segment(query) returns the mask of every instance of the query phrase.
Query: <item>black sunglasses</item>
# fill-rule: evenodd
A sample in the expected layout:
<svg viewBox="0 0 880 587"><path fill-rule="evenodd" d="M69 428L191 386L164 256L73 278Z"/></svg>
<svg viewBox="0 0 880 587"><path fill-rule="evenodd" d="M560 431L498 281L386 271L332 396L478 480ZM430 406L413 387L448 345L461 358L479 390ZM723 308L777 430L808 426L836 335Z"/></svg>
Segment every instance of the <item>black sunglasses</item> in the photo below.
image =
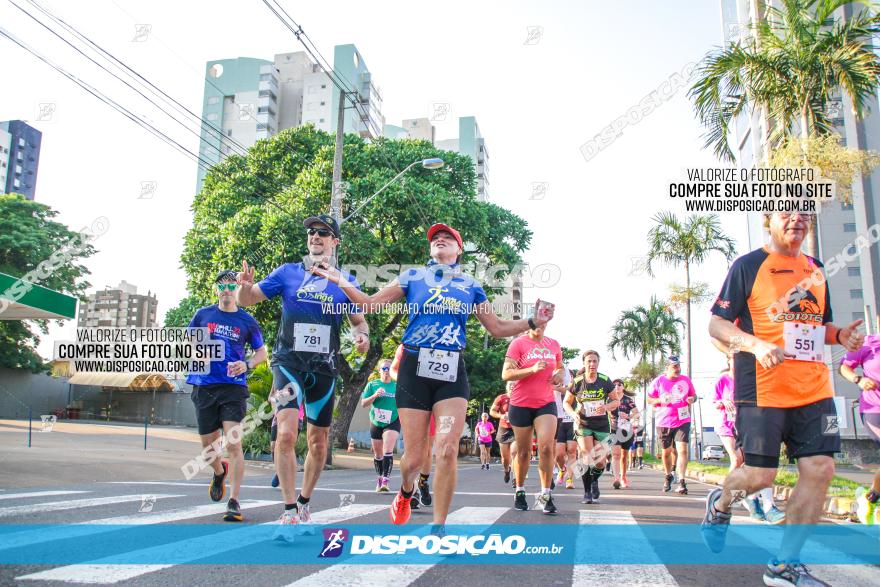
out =
<svg viewBox="0 0 880 587"><path fill-rule="evenodd" d="M307 231L308 235L312 236L316 234L323 238L325 238L334 234L333 232L327 229L323 229L309 228Z"/></svg>

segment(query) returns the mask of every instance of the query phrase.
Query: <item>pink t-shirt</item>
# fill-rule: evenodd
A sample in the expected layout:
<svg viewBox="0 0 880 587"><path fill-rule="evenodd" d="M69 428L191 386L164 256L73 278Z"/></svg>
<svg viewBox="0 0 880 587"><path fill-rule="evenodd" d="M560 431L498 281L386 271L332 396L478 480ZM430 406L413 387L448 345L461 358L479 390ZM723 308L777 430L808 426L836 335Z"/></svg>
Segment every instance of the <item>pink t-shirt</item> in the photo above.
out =
<svg viewBox="0 0 880 587"><path fill-rule="evenodd" d="M725 400L733 402L734 398L734 385L733 378L729 373L725 373L718 380L715 387L715 394L714 401L720 401ZM721 427L735 425L735 412L731 413L726 409L721 408L720 410Z"/></svg>
<svg viewBox="0 0 880 587"><path fill-rule="evenodd" d="M687 398L696 395L695 389L690 379L684 375L680 375L674 380L668 379L664 374L654 380L648 395L652 398L661 398L663 405L654 407L658 417L657 426L665 428L676 428L691 421L689 406Z"/></svg>
<svg viewBox="0 0 880 587"><path fill-rule="evenodd" d="M481 421L477 423L476 428L476 434L480 442L492 442L492 434L494 431L494 425L489 421L485 422Z"/></svg>
<svg viewBox="0 0 880 587"><path fill-rule="evenodd" d="M562 364L562 354L560 345L553 339L546 337L539 341L535 341L527 334L514 339L510 344L506 354L506 358L513 360L519 370L531 367L541 360L546 361L546 368L539 372L531 374L522 379L515 381L512 387L510 402L513 406L532 408L539 408L555 402L553 386L550 380L554 371Z"/></svg>
<svg viewBox="0 0 880 587"><path fill-rule="evenodd" d="M867 335L862 346L858 351L847 353L841 363L851 368L861 367L863 376L880 383L880 335ZM860 413L880 413L880 388L868 391L862 390L860 396Z"/></svg>

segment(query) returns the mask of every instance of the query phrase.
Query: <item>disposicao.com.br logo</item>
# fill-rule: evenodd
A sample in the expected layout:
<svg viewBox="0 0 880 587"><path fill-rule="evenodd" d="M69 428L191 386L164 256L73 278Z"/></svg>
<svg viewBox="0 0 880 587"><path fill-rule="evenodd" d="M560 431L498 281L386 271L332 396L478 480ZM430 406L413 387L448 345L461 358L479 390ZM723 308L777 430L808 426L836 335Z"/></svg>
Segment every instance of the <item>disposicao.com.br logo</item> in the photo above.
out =
<svg viewBox="0 0 880 587"><path fill-rule="evenodd" d="M525 537L516 534L505 537L496 533L488 535L407 535L351 535L350 555L402 555L409 554L432 555L469 555L473 556L488 555L553 554L561 553L564 547L555 544L546 546L528 546ZM322 554L321 556L339 556ZM325 539L325 550L328 543Z"/></svg>

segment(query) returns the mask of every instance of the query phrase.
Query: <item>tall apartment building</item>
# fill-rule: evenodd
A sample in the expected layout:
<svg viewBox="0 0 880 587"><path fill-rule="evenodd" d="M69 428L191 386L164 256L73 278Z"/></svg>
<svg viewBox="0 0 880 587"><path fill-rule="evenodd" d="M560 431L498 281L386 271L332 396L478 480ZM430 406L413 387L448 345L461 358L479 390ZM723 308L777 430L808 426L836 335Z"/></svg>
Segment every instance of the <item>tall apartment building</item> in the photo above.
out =
<svg viewBox="0 0 880 587"><path fill-rule="evenodd" d="M157 307L157 300L156 295L149 292L145 295L137 294L137 287L123 280L116 288L106 288L88 295L88 302L80 303L77 327L81 328L92 327L157 327L156 315Z"/></svg>
<svg viewBox="0 0 880 587"><path fill-rule="evenodd" d="M434 126L428 118L406 119L402 121L400 125L385 125L385 136L389 138L409 138L430 141L436 148L456 152L470 156L474 163L474 167L477 180L477 196L480 201L488 201L489 173L489 157L484 138L481 134L475 116L459 117L459 129L457 138L437 140Z"/></svg>
<svg viewBox="0 0 880 587"><path fill-rule="evenodd" d="M248 148L260 139L272 136L280 131L309 123L326 132L336 132L340 91L323 70L304 52L276 54L273 61L250 58L243 58L209 61L206 65L205 85L202 117L219 129L219 133L209 128L202 128L200 147L201 156L213 165L235 150L233 143ZM369 137L381 136L383 131L382 97L362 56L353 44L335 46L332 73L353 93L351 99L358 102L357 110L348 101L344 114L343 132ZM205 171L199 168L197 190L201 189Z"/></svg>
<svg viewBox="0 0 880 587"><path fill-rule="evenodd" d="M825 205L818 217L820 257L825 260L846 251L856 252L852 244L858 234L865 234L868 227L877 223L880 216L880 172L876 171L853 183L852 201L847 204L836 202ZM877 246L871 246L847 264L844 269L828 277L835 323L844 325L866 317L866 310L875 317L880 303L880 253ZM875 96L868 115L858 121L853 114L850 99L835 89L828 110L835 123L835 129L849 148L880 150L880 115ZM768 123L760 109L740 115L729 138L739 166L747 168L762 164L765 159ZM767 2L756 0L720 0L725 45L744 38L751 33L750 24L763 19ZM836 396L845 398L847 427L841 427L841 434L845 437L854 435L852 403L859 395L858 388L841 377L837 371L844 351L839 347L828 347L832 350L830 364ZM765 245L768 239L760 214L750 214L747 219L749 232L749 250ZM837 11L839 16L846 18L852 15L852 5Z"/></svg>
<svg viewBox="0 0 880 587"><path fill-rule="evenodd" d="M0 184L3 188L3 193L18 193L23 195L29 200L34 200L41 144L42 133L38 130L19 120L0 121Z"/></svg>

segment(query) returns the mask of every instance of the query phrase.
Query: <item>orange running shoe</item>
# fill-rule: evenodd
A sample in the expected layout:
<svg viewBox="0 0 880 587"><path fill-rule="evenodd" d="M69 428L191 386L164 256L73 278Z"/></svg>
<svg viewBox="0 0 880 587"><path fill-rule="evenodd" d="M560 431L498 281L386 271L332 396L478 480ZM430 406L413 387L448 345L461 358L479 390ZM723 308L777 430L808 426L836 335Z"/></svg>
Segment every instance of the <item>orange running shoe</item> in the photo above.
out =
<svg viewBox="0 0 880 587"><path fill-rule="evenodd" d="M410 517L411 513L410 503L412 498L405 498L399 490L391 504L390 515L392 523L396 525L401 525L407 523Z"/></svg>

